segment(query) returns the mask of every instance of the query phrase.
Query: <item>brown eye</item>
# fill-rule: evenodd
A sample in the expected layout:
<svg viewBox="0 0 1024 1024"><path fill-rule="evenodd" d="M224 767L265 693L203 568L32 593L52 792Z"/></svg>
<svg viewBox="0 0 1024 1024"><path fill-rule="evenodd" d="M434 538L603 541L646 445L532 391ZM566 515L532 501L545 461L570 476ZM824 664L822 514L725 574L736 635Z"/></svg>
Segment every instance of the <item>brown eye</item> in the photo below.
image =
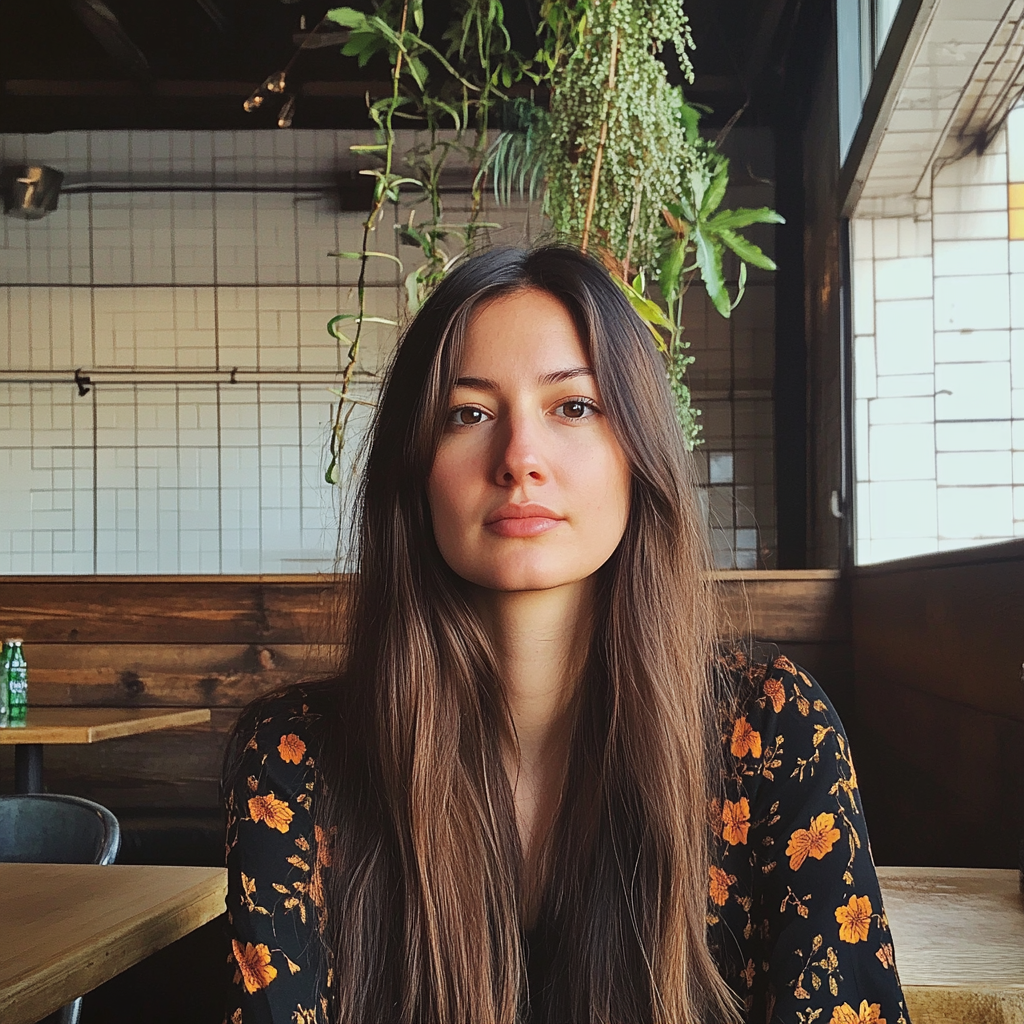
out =
<svg viewBox="0 0 1024 1024"><path fill-rule="evenodd" d="M466 406L454 409L450 415L450 422L459 425L473 425L484 421L485 415L483 411L477 408Z"/></svg>
<svg viewBox="0 0 1024 1024"><path fill-rule="evenodd" d="M594 407L589 403L582 400L570 400L561 404L560 409L563 416L570 419L582 419L594 411Z"/></svg>

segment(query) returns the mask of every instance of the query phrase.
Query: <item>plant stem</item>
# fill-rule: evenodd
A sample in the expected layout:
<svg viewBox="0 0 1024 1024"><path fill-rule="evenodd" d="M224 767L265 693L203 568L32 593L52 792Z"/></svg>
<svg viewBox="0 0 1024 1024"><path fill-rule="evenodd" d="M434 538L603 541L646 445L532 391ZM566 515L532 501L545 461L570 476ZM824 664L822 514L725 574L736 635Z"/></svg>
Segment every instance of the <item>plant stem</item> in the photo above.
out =
<svg viewBox="0 0 1024 1024"><path fill-rule="evenodd" d="M615 87L615 79L618 51L618 30L616 26L612 33L612 47L609 68L607 90L599 140L591 177L591 183L580 248L585 254L587 250L590 230L595 207L603 153L607 138L608 120L612 97Z"/></svg>
<svg viewBox="0 0 1024 1024"><path fill-rule="evenodd" d="M630 273L630 262L634 243L642 197L641 184L641 178L638 174L634 184L635 195L630 219L626 252L623 261L623 279L628 281Z"/></svg>
<svg viewBox="0 0 1024 1024"><path fill-rule="evenodd" d="M358 312L354 339L350 345L343 373L338 405L334 420L331 453L335 463L339 457L344 441L345 428L348 422L348 414L343 414L358 356L362 329L365 316L365 283L368 258L369 236L387 199L388 189L384 182L390 178L393 166L395 134L393 124L393 115L399 99L400 77L403 59L403 50L399 47L392 75L392 101L385 120L385 157L384 180L378 179L378 194L363 228L359 276L357 282ZM404 0L399 38L404 39L408 17L409 0Z"/></svg>

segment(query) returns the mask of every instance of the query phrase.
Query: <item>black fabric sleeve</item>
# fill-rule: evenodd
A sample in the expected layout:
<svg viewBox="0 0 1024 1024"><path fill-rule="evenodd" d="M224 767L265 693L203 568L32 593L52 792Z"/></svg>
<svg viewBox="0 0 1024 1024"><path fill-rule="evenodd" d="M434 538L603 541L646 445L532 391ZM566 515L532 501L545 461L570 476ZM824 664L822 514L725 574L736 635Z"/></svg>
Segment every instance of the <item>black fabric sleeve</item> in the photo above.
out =
<svg viewBox="0 0 1024 1024"><path fill-rule="evenodd" d="M769 666L744 663L732 666L742 674L745 696L723 720L725 784L716 822L717 863L710 871L712 933L738 993L746 1000L750 1022L777 1024L909 1024L888 926L871 853L849 744L840 720L820 687L809 675L782 657Z"/></svg>
<svg viewBox="0 0 1024 1024"><path fill-rule="evenodd" d="M327 961L319 930L323 897L323 872L329 865L329 851L311 817L311 807L318 787L309 708L299 699L274 702L244 716L236 731L237 754L226 793L227 817L228 918L232 949L230 964L232 975L225 1019L232 1024L327 1024Z"/></svg>

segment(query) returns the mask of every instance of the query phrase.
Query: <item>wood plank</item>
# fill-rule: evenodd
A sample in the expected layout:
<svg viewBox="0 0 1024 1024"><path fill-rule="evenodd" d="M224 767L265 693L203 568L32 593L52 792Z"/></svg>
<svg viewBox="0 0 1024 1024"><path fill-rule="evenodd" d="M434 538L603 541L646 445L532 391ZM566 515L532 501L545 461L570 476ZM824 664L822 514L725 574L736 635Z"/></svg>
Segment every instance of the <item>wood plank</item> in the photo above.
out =
<svg viewBox="0 0 1024 1024"><path fill-rule="evenodd" d="M893 935L901 978L905 986L975 986L986 989L1014 986L1024 988L1024 909L1016 870L889 866L876 869Z"/></svg>
<svg viewBox="0 0 1024 1024"><path fill-rule="evenodd" d="M722 625L723 633L778 642L822 643L848 640L850 635L849 606L845 581L834 571L767 573L763 577L751 573L719 574L719 585L726 618Z"/></svg>
<svg viewBox="0 0 1024 1024"><path fill-rule="evenodd" d="M23 722L0 726L0 745L27 744L88 744L206 722L210 721L210 711L206 709L151 709L29 707Z"/></svg>
<svg viewBox="0 0 1024 1024"><path fill-rule="evenodd" d="M1008 717L985 712L917 690L892 677L878 675L857 681L858 730L855 754L873 847L884 862L1004 867L1017 863L1021 808L1024 804L1024 772L1022 768L1024 725Z"/></svg>
<svg viewBox="0 0 1024 1024"><path fill-rule="evenodd" d="M322 640L328 635L333 600L344 600L344 579L335 587L324 576L282 579L207 577L152 580L145 577L8 578L0 581L0 618L7 628L30 642L155 643L239 644L262 643L305 644Z"/></svg>
<svg viewBox="0 0 1024 1024"><path fill-rule="evenodd" d="M184 867L0 864L0 918L4 923L4 942L0 954L0 1019L6 1024L30 1024L223 913L227 873L222 869Z"/></svg>
<svg viewBox="0 0 1024 1024"><path fill-rule="evenodd" d="M338 642L330 627L336 601L343 603L350 583L348 578L306 577L189 577L167 578L131 577L10 577L0 581L0 619L13 631L22 634L27 644L60 643L144 644L149 643L268 645ZM782 573L717 573L727 620L723 627L738 634L782 641L818 642L845 638L849 633L841 582L834 571Z"/></svg>
<svg viewBox="0 0 1024 1024"><path fill-rule="evenodd" d="M986 712L1024 721L1024 687L1021 683L1024 654L1024 544L1000 545L1019 554L1004 561L980 560L975 564L960 562L950 565L900 565L855 572L852 582L852 621L857 678L868 681L879 675L903 681L922 691Z"/></svg>
<svg viewBox="0 0 1024 1024"><path fill-rule="evenodd" d="M40 644L25 644L26 659L30 667L30 699L33 704L48 705L137 706L214 706L241 707L264 692L304 679L330 675L340 659L340 648L296 645L100 644Z"/></svg>

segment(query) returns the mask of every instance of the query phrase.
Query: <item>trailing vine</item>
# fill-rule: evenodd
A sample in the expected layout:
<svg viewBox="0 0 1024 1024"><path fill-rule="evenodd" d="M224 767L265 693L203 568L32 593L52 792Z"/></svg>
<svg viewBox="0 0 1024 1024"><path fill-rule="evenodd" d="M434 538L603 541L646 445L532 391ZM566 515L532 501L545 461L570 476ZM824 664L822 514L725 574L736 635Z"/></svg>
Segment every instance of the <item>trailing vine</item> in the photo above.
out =
<svg viewBox="0 0 1024 1024"><path fill-rule="evenodd" d="M351 391L365 323L395 323L366 313L367 261L382 258L400 264L408 310L414 313L462 251L472 251L496 224L482 221L485 194L491 189L499 205L540 196L551 234L597 254L650 327L663 357L687 443L697 444L699 431L684 374L692 358L684 337L683 297L698 276L718 312L727 318L743 295L748 264L772 271L775 263L739 232L754 223L781 223L781 217L767 208L720 211L729 179L729 162L699 130L699 111L685 101L682 87L670 85L663 57L670 46L686 80L692 81L690 26L678 0L542 0L536 48L529 60L513 51L500 0L457 0L440 49L426 40L423 0L376 0L372 14L341 6L325 16L350 31L341 53L363 65L383 53L391 66L390 94L367 104L378 142L351 148L377 164L360 172L374 177L373 201L364 224L361 250L333 255L359 261L356 310L333 317L328 330L347 350L334 417L327 480L334 484L355 399ZM400 244L420 251L417 265L407 272L400 259L373 242L388 204L397 206L404 197L414 201L407 220L398 226ZM443 178L453 155L469 165L472 184L468 216L458 224L445 221ZM425 130L426 141L398 159L396 121ZM740 271L735 296L726 287L723 258L727 250L738 256ZM533 102L536 92L548 95L546 107Z"/></svg>

